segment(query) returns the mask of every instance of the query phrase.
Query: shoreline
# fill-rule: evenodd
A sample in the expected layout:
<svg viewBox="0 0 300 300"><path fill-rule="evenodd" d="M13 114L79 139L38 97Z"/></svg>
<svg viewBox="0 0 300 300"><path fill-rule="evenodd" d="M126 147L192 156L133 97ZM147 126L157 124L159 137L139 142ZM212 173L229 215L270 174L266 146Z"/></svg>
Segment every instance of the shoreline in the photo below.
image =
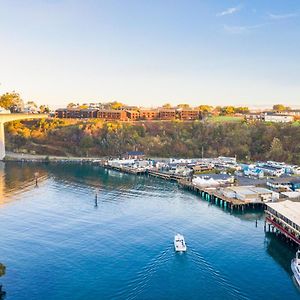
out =
<svg viewBox="0 0 300 300"><path fill-rule="evenodd" d="M5 157L4 162L82 162L91 162L100 161L104 159L106 159L106 157L87 157L65 156L60 156L44 155L28 154L18 153L8 152Z"/></svg>

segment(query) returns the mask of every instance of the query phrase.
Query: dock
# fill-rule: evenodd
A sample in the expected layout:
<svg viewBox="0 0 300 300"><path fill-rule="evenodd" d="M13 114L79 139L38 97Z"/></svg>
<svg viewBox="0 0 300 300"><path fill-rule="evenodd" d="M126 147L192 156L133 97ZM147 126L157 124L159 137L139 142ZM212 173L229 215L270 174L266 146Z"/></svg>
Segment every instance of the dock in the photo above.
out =
<svg viewBox="0 0 300 300"><path fill-rule="evenodd" d="M255 209L263 209L265 205L264 203L257 203L249 201L244 201L237 199L233 198L229 198L223 195L220 191L215 188L207 188L194 185L191 181L185 180L181 180L177 182L181 188L188 190L200 195L200 197L206 200L211 203L221 207L227 209L231 210L243 211L248 208Z"/></svg>
<svg viewBox="0 0 300 300"><path fill-rule="evenodd" d="M138 175L142 175L147 173L147 170L143 168L133 168L125 166L116 166L106 165L102 164L101 166L107 169L109 169L125 173L130 174Z"/></svg>
<svg viewBox="0 0 300 300"><path fill-rule="evenodd" d="M285 200L277 203L267 203L265 213L266 213L265 224L265 231L273 232L277 235L280 235L284 237L289 241L296 244L299 248L300 244L300 202L294 202L289 200Z"/></svg>
<svg viewBox="0 0 300 300"><path fill-rule="evenodd" d="M150 168L147 172L148 175L159 178L172 181L178 182L180 180L186 179L187 177L182 175L170 173L163 172L151 169Z"/></svg>
<svg viewBox="0 0 300 300"><path fill-rule="evenodd" d="M213 204L225 209L233 211L239 211L244 212L245 209L261 209L261 210L265 208L265 202L259 202L245 201L234 198L227 197L221 193L219 189L215 188L206 188L198 186L192 183L191 177L173 173L160 171L156 169L140 168L134 168L126 166L115 166L107 164L108 163L104 161L99 164L105 168L114 170L125 173L137 175L145 175L154 177L170 181L177 182L180 187L187 190L191 191L199 195L203 199L208 201Z"/></svg>

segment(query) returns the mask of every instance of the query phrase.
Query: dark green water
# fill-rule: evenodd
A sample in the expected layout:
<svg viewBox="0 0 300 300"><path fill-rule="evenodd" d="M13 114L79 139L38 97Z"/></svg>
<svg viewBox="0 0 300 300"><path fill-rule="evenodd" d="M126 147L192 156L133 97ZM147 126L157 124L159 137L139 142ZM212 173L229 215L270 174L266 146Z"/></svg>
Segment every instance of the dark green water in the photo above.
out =
<svg viewBox="0 0 300 300"><path fill-rule="evenodd" d="M0 209L0 261L7 266L7 274L0 279L7 294L6 299L208 299L300 299L300 294L293 281L289 265L295 250L272 235L266 236L263 229L263 214L247 213L243 215L233 215L201 199L195 195L179 189L176 184L157 179L123 174L91 166L18 164L0 165L1 204ZM189 250L184 254L176 254L173 249L173 235L178 232L184 234ZM40 178L38 187L34 188L34 174L38 170ZM94 193L99 188L98 206L95 208ZM254 221L259 218L257 228Z"/></svg>

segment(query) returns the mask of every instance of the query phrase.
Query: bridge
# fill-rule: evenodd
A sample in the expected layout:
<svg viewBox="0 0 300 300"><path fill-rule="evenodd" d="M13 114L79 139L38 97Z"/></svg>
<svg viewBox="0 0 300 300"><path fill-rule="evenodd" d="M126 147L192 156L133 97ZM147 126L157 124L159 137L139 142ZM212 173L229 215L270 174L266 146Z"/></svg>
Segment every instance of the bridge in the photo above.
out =
<svg viewBox="0 0 300 300"><path fill-rule="evenodd" d="M24 114L20 113L18 114L0 114L0 160L3 160L5 157L5 138L4 127L4 123L18 120L33 119L49 118L48 117L48 115L44 114Z"/></svg>

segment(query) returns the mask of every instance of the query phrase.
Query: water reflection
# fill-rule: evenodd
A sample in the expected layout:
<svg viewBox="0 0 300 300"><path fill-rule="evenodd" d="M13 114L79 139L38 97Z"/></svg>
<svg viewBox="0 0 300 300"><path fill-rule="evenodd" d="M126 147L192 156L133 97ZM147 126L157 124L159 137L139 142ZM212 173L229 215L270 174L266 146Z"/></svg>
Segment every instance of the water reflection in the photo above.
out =
<svg viewBox="0 0 300 300"><path fill-rule="evenodd" d="M289 248L286 242L286 241L280 237L280 236L275 233L270 232L266 232L265 234L266 238L266 250L269 255L273 258L275 262L283 268L288 274L292 275L292 273L290 265L292 259L295 255L296 250L296 246L295 249L291 243Z"/></svg>
<svg viewBox="0 0 300 300"><path fill-rule="evenodd" d="M23 192L36 187L35 173L38 173L38 184L41 184L47 177L47 172L42 166L38 165L27 165L12 163L8 163L0 162L0 204L6 203L14 199L12 196Z"/></svg>

